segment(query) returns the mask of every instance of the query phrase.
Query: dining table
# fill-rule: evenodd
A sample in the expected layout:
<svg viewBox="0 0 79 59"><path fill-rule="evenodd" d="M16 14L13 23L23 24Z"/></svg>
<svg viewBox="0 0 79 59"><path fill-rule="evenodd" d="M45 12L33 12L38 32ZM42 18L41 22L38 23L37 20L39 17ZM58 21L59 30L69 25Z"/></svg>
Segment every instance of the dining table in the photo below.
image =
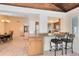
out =
<svg viewBox="0 0 79 59"><path fill-rule="evenodd" d="M7 38L10 38L10 34L0 34L0 41L5 42L9 39Z"/></svg>

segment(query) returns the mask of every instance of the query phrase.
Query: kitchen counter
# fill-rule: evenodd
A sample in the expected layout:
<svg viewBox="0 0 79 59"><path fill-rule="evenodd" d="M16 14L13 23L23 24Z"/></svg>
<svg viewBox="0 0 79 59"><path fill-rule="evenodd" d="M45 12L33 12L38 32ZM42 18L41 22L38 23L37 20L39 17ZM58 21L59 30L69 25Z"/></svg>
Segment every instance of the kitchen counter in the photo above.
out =
<svg viewBox="0 0 79 59"><path fill-rule="evenodd" d="M27 42L26 47L27 45L27 54L30 55L42 55L44 51L49 51L50 49L50 40L55 37L53 35L49 35L45 34L46 35L41 34L43 35L29 35L29 36L26 42Z"/></svg>

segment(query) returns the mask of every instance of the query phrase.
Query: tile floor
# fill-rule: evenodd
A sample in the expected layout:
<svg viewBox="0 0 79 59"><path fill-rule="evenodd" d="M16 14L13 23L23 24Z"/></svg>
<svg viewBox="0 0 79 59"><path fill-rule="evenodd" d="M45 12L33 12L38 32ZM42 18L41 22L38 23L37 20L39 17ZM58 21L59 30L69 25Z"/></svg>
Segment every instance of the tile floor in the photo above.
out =
<svg viewBox="0 0 79 59"><path fill-rule="evenodd" d="M5 43L0 44L0 56L27 56L25 42L25 40L20 38L21 39L17 39L10 41L9 41ZM54 52L53 51L49 52L51 51L45 51L43 56L54 56ZM79 54L74 53L72 54L69 50L67 55L64 54L64 56L79 56ZM61 51L58 51L57 54L57 56L62 56Z"/></svg>

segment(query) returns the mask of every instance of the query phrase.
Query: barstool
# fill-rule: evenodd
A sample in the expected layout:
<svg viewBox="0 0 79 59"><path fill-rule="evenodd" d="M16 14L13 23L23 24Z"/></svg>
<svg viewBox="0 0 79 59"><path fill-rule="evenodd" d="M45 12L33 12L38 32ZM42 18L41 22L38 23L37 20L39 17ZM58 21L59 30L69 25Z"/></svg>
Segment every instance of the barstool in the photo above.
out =
<svg viewBox="0 0 79 59"><path fill-rule="evenodd" d="M51 42L55 44L55 48L54 51L55 53L54 53L56 57L56 51L58 50L58 44L61 44L62 56L63 54L63 43L61 39L61 36L59 34L55 34L57 35L53 35L56 37L53 39L51 39L50 44L50 52L52 48Z"/></svg>
<svg viewBox="0 0 79 59"><path fill-rule="evenodd" d="M73 54L73 39L74 41L75 35L73 34L65 33L65 34L67 37L62 40L65 42L65 54L67 54L67 51L68 47L67 49L68 45L66 44L71 43L71 47L70 47L72 50L71 51Z"/></svg>

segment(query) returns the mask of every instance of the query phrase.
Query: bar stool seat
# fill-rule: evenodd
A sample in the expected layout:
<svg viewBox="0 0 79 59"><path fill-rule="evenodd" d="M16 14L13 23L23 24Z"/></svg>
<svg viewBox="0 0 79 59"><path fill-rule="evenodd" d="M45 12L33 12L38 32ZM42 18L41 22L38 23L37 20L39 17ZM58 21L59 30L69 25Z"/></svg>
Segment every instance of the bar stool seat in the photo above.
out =
<svg viewBox="0 0 79 59"><path fill-rule="evenodd" d="M68 43L72 42L72 40L68 39L62 39L63 42L67 42Z"/></svg>
<svg viewBox="0 0 79 59"><path fill-rule="evenodd" d="M56 44L61 44L63 42L61 40L57 39L51 39L51 43L52 42Z"/></svg>

